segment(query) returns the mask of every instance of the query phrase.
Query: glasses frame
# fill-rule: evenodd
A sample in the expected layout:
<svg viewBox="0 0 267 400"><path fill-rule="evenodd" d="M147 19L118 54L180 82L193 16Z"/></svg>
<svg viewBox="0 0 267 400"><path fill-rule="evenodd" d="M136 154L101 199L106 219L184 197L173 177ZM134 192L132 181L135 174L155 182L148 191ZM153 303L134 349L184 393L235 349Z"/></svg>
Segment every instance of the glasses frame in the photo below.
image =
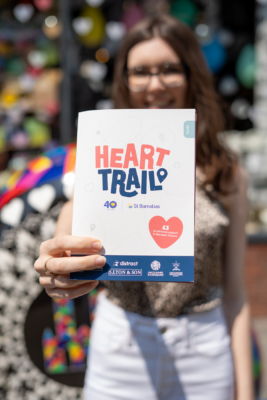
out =
<svg viewBox="0 0 267 400"><path fill-rule="evenodd" d="M137 68L130 70L126 69L124 70L123 75L124 82L126 86L129 90L133 92L138 93L146 91L151 81L151 77L154 76L158 76L158 78L160 82L164 87L169 88L174 88L182 86L186 81L187 79L187 69L184 63L167 63L159 66L157 67L159 68L158 72L153 73L151 72L147 72L148 77L149 75L149 80L146 86L143 88L139 90L134 90L130 88L128 82L129 72L134 71L134 70L138 71ZM159 69L165 66L182 66L184 69L184 79L182 83L181 84L167 85L164 83L160 77L160 74L163 72Z"/></svg>

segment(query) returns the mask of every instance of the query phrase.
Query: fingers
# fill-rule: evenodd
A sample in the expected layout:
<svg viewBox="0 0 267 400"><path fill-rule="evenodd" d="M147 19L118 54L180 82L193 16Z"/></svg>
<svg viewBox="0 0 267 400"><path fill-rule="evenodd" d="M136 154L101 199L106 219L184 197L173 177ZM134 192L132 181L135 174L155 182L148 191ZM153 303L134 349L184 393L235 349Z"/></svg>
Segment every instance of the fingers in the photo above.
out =
<svg viewBox="0 0 267 400"><path fill-rule="evenodd" d="M61 275L49 276L43 275L45 276L40 276L39 281L42 286L46 289L62 288L66 288L66 289L81 285L87 283L91 282L91 283L96 281L80 280L70 280L69 278L69 274L65 274L67 275Z"/></svg>
<svg viewBox="0 0 267 400"><path fill-rule="evenodd" d="M41 244L40 250L40 254L45 254L53 256L57 255L61 252L66 251L70 251L75 254L82 254L95 253L100 251L102 247L102 243L97 239L89 237L82 237L67 235L59 236L55 238L46 241Z"/></svg>
<svg viewBox="0 0 267 400"><path fill-rule="evenodd" d="M98 281L93 281L95 282L88 282L72 288L67 289L63 288L57 288L47 289L46 291L49 296L53 298L60 299L72 299L83 295L88 293L92 290L98 285Z"/></svg>
<svg viewBox="0 0 267 400"><path fill-rule="evenodd" d="M40 282L45 289L48 295L53 298L75 298L83 295L89 292L98 285L98 281L84 281L70 280L69 277L70 272L96 269L102 267L106 264L106 258L97 254L102 247L102 243L98 239L86 237L79 237L67 235L65 236L60 236L42 243L40 249L40 256L36 261L34 265L35 269L40 275ZM54 276L47 276L44 269L45 263L47 268ZM92 254L79 257L69 257L73 254Z"/></svg>
<svg viewBox="0 0 267 400"><path fill-rule="evenodd" d="M69 274L70 272L74 272L93 269L103 267L106 263L106 257L99 255L93 255L77 257L69 257L51 258L47 261L48 258L47 255L39 257L34 266L37 272L41 275L45 274L44 266L46 261L46 267L51 273L56 275L60 274Z"/></svg>

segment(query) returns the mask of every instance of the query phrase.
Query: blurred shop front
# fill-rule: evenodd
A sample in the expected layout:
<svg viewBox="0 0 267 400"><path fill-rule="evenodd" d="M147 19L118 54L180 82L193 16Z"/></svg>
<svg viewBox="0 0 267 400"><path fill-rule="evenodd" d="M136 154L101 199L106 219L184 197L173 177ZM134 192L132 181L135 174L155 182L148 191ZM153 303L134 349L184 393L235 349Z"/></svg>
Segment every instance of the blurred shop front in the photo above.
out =
<svg viewBox="0 0 267 400"><path fill-rule="evenodd" d="M52 235L61 205L71 196L74 180L76 126L78 112L93 109L108 109L113 107L111 98L114 61L118 49L126 31L145 16L157 13L169 13L189 25L194 31L202 48L208 66L213 74L216 88L228 105L230 112L228 133L223 133L229 146L237 152L248 175L250 211L247 233L249 243L246 264L246 283L254 320L255 336L254 351L255 386L259 392L260 369L267 371L267 349L262 338L267 332L267 271L266 267L267 245L267 1L213 0L0 0L0 229L2 236L0 243L0 310L3 316L0 320L0 374L0 398L10 399L80 399L93 316L96 292L75 301L54 302L42 291L32 267L39 243ZM261 375L261 396L267 398L267 378Z"/></svg>

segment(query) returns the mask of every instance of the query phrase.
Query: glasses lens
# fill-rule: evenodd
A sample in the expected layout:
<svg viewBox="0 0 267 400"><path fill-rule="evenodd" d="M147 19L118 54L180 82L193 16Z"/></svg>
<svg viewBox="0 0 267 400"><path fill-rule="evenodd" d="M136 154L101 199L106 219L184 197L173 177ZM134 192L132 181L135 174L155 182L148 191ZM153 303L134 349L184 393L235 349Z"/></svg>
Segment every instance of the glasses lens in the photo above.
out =
<svg viewBox="0 0 267 400"><path fill-rule="evenodd" d="M163 67L159 75L159 76L161 80L164 84L165 86L172 87L180 86L184 83L185 79L185 74L182 66L171 66L171 65L167 67Z"/></svg>
<svg viewBox="0 0 267 400"><path fill-rule="evenodd" d="M137 92L145 90L149 83L149 76L147 73L140 71L134 71L128 74L127 85L130 90Z"/></svg>

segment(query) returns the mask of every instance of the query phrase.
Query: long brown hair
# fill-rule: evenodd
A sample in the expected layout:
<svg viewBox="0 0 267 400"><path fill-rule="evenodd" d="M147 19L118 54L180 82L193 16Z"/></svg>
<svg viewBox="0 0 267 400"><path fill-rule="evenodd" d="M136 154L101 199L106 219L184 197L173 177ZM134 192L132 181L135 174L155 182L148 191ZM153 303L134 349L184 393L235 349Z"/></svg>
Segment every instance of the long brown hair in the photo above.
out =
<svg viewBox="0 0 267 400"><path fill-rule="evenodd" d="M214 88L212 76L208 70L197 41L191 29L181 22L167 15L146 18L133 27L126 36L118 53L115 64L113 91L113 97L115 108L131 108L129 91L124 82L123 77L123 73L127 66L127 59L130 49L138 43L155 37L159 37L166 41L174 50L186 67L188 88L186 104L185 108L195 108L197 113L196 156L196 163L203 170L205 177L205 181L202 186L206 188L213 187L217 193L224 194L228 192L229 185L233 178L237 163L235 155L228 149L224 146L218 138L218 132L223 132L226 128L226 120L221 100Z"/></svg>

